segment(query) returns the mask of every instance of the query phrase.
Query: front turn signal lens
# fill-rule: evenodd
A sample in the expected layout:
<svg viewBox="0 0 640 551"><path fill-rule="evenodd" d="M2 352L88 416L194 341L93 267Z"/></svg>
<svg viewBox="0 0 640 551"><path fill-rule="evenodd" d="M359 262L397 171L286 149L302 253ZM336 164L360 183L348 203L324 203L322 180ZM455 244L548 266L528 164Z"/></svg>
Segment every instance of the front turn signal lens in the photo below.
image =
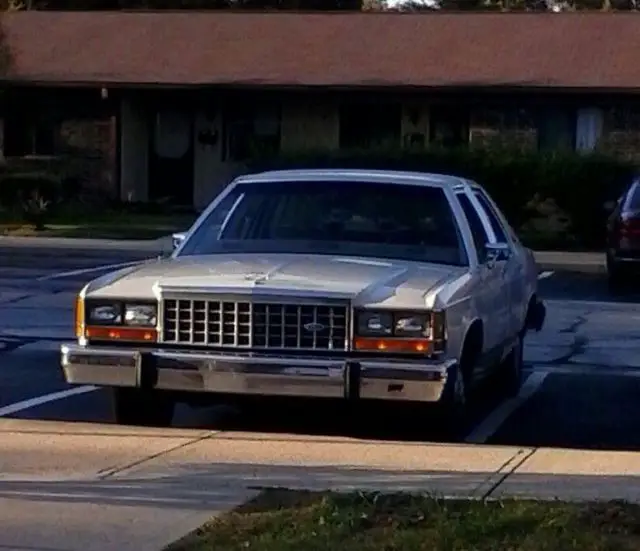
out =
<svg viewBox="0 0 640 551"><path fill-rule="evenodd" d="M88 339L109 340L131 341L138 342L157 342L157 333L155 329L136 328L126 327L109 327L91 326L86 328L85 334Z"/></svg>
<svg viewBox="0 0 640 551"><path fill-rule="evenodd" d="M402 339L394 338L388 339L382 338L360 337L356 337L354 341L354 349L360 351L374 351L400 353L412 353L429 354L432 349L432 342L428 339Z"/></svg>
<svg viewBox="0 0 640 551"><path fill-rule="evenodd" d="M75 309L75 333L77 338L80 339L85 337L84 330L84 301L81 295L76 296Z"/></svg>

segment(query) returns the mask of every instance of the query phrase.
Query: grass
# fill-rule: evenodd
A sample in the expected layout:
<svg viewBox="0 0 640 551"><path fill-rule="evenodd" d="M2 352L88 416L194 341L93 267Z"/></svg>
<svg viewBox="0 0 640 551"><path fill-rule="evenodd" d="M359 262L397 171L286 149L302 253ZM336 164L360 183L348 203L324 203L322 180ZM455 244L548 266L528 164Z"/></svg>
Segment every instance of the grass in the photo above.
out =
<svg viewBox="0 0 640 551"><path fill-rule="evenodd" d="M262 492L257 498L214 520L168 547L165 551L232 551L236 550L283 551L516 551L636 551L640 550L640 506L619 502L589 504L522 500L494 501L440 500L429 497L405 494L343 494L326 492L318 493L274 489Z"/></svg>
<svg viewBox="0 0 640 551"><path fill-rule="evenodd" d="M54 215L46 220L44 229L38 230L31 224L25 223L7 214L0 216L0 235L13 236L31 236L116 239L155 239L179 231L183 231L189 228L195 219L195 215L179 214L145 214L114 211L104 213L68 214Z"/></svg>

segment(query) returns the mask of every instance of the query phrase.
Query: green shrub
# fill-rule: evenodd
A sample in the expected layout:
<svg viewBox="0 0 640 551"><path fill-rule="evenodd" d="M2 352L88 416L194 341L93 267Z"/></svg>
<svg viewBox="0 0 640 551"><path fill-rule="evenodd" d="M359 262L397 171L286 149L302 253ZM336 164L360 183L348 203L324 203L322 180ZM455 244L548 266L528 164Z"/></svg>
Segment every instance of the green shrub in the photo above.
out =
<svg viewBox="0 0 640 551"><path fill-rule="evenodd" d="M502 150L455 150L431 149L421 152L397 150L387 151L350 151L293 153L270 159L255 159L249 168L253 171L258 170L294 168L357 168L425 171L456 175L473 179L485 187L527 244L533 247L587 249L601 248L604 244L606 213L602 205L608 200L617 198L635 170L631 163L598 154L586 155L559 152L545 153Z"/></svg>

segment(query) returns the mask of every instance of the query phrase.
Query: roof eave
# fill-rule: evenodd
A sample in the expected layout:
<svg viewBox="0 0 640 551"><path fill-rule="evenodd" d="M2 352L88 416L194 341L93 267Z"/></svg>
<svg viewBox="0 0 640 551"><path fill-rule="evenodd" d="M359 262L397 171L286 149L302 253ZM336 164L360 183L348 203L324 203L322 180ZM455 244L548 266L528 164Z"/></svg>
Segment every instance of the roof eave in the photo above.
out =
<svg viewBox="0 0 640 551"><path fill-rule="evenodd" d="M252 83L234 82L222 83L168 82L142 82L120 81L25 79L0 77L0 83L6 87L53 88L90 88L95 89L106 88L116 90L259 90L282 91L335 91L339 92L355 91L404 92L489 93L529 93L552 94L640 94L640 87L603 87L524 84L451 84L421 85L401 83L370 84L366 83L314 84L286 83Z"/></svg>

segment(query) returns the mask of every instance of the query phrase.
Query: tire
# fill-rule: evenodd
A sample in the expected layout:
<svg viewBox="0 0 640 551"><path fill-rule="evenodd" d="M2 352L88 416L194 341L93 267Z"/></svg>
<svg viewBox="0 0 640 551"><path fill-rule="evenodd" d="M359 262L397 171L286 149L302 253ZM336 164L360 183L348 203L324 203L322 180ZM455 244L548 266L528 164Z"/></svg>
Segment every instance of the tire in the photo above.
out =
<svg viewBox="0 0 640 551"><path fill-rule="evenodd" d="M152 427L170 427L172 422L175 408L175 402L170 395L162 391L133 388L126 388L116 387L111 389L113 414L115 422L121 425L134 425Z"/></svg>
<svg viewBox="0 0 640 551"><path fill-rule="evenodd" d="M469 396L468 379L464 374L462 367L458 364L449 375L441 401L438 405L438 411L439 425L442 430L442 435L445 439L456 441L461 440L466 434L469 424L470 417L469 410Z"/></svg>
<svg viewBox="0 0 640 551"><path fill-rule="evenodd" d="M510 398L517 396L522 385L523 365L523 333L519 334L515 346L506 358L501 363L498 370L498 385L502 396Z"/></svg>
<svg viewBox="0 0 640 551"><path fill-rule="evenodd" d="M628 283L628 278L626 273L620 266L616 266L614 262L607 256L607 282L609 291L613 294L620 294L626 290Z"/></svg>

